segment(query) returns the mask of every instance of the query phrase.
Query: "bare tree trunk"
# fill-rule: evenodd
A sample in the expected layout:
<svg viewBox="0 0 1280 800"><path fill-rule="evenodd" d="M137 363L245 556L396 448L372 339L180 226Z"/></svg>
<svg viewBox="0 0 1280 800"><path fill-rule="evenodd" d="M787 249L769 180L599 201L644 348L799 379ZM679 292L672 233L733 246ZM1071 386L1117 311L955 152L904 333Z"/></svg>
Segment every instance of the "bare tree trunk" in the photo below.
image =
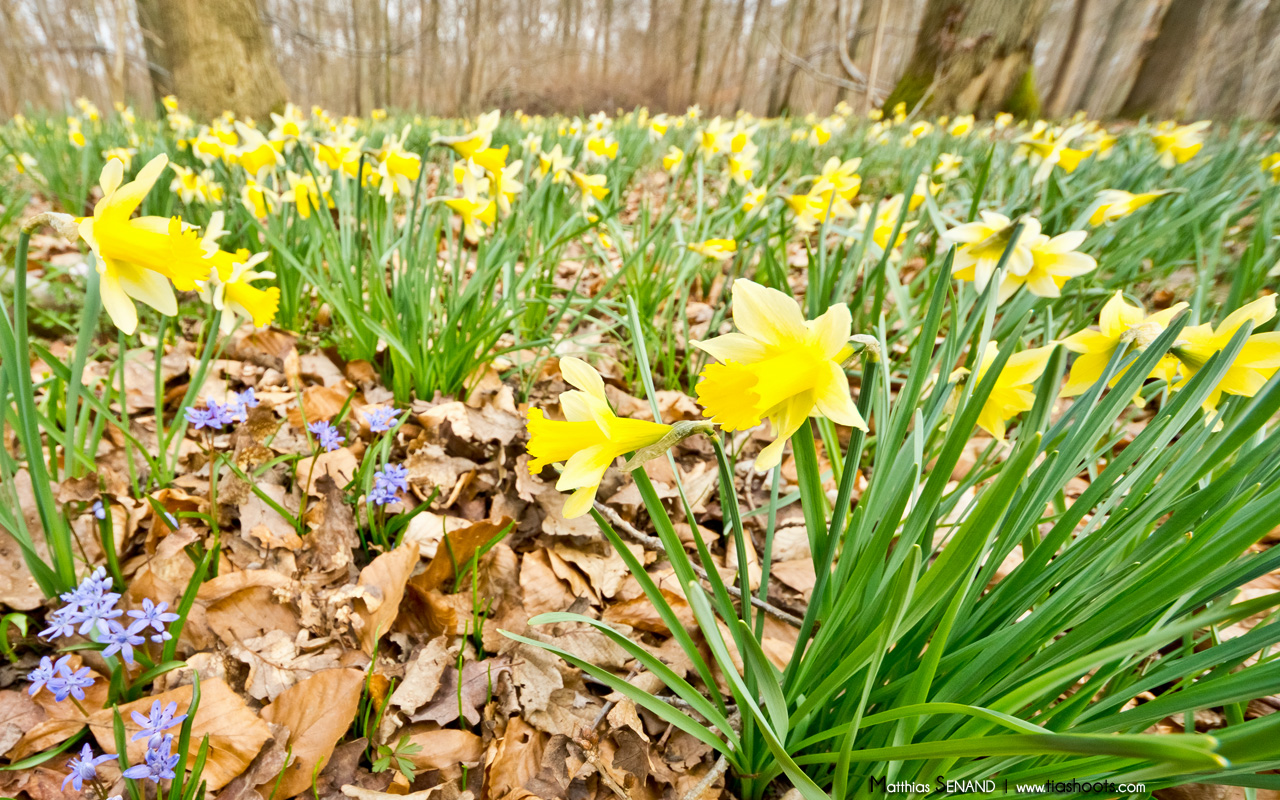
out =
<svg viewBox="0 0 1280 800"><path fill-rule="evenodd" d="M1189 105L1193 88L1194 73L1193 64L1198 47L1208 47L1220 24L1225 0L1173 0L1163 18L1158 31L1123 107L1123 113L1138 116L1148 112L1177 113Z"/></svg>
<svg viewBox="0 0 1280 800"><path fill-rule="evenodd" d="M1062 57L1053 86L1044 104L1046 113L1051 116L1059 116L1064 113L1078 72L1082 54L1081 39L1091 7L1090 0L1075 0L1075 6Z"/></svg>
<svg viewBox="0 0 1280 800"><path fill-rule="evenodd" d="M784 76L789 68L793 73L795 68L789 66L781 49L790 45L799 6L799 0L787 0L786 13L783 31L778 43L779 51L771 81L766 112L768 116L777 116L784 106L783 94L784 88Z"/></svg>
<svg viewBox="0 0 1280 800"><path fill-rule="evenodd" d="M472 110L477 90L477 77L479 62L480 25L483 11L482 6L482 0L470 0L470 12L467 19L466 61L459 100L459 105L465 112Z"/></svg>
<svg viewBox="0 0 1280 800"><path fill-rule="evenodd" d="M145 32L161 63L171 72L173 90L199 114L212 116L227 108L242 114L262 117L285 101L288 93L276 63L273 46L255 0L137 0L140 20L152 26Z"/></svg>
<svg viewBox="0 0 1280 800"><path fill-rule="evenodd" d="M751 84L750 78L756 67L756 62L759 50L760 33L768 24L768 13L771 5L770 0L757 0L753 14L751 28L747 35L747 42L741 81L737 101L737 108L744 108L746 104L747 93Z"/></svg>
<svg viewBox="0 0 1280 800"><path fill-rule="evenodd" d="M709 97L709 101L714 109L720 105L719 98L726 69L731 63L736 61L741 41L740 33L742 29L745 16L746 0L739 0L736 4L732 24L729 30L730 41L727 42L717 68L716 74Z"/></svg>
<svg viewBox="0 0 1280 800"><path fill-rule="evenodd" d="M990 112L1005 109L1028 117L1040 113L1032 72L1031 55L1048 4L1047 0L1033 0L1012 4L1004 0L928 0L921 28L918 33L911 60L886 104L904 102L910 107L927 98L927 104L931 111Z"/></svg>
<svg viewBox="0 0 1280 800"><path fill-rule="evenodd" d="M691 76L690 89L688 103L691 104L697 101L706 54L707 38L709 24L711 0L703 0L700 17L694 62Z"/></svg>
<svg viewBox="0 0 1280 800"><path fill-rule="evenodd" d="M352 40L354 81L353 86L353 98L355 115L359 116L363 114L362 95L361 90L364 82L362 73L363 61L361 50L360 23L359 18L359 0L351 0L351 36Z"/></svg>

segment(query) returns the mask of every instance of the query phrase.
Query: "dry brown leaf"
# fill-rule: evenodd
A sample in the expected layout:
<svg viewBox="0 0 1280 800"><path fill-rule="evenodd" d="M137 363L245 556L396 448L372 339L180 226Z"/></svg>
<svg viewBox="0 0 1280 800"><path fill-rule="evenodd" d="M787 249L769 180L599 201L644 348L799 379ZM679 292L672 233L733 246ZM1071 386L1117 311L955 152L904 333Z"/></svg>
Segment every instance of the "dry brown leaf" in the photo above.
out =
<svg viewBox="0 0 1280 800"><path fill-rule="evenodd" d="M307 652L307 630L299 631L295 636L283 630L270 630L261 636L234 643L228 649L228 654L248 665L249 673L245 683L245 692L259 700L274 701L285 690L320 672L341 667L338 647L331 648L317 652ZM320 645L326 644L328 640L321 640Z"/></svg>
<svg viewBox="0 0 1280 800"><path fill-rule="evenodd" d="M303 390L302 401L303 409L296 406L288 410L288 418L293 427L300 430L307 424L332 419L342 408L355 389L340 378L342 374L338 373L340 383L330 386L310 386ZM303 358L304 370L308 356ZM303 410L305 410L305 422Z"/></svg>
<svg viewBox="0 0 1280 800"><path fill-rule="evenodd" d="M812 591L816 582L816 574L814 570L812 559L807 557L795 560L778 562L771 566L771 575L787 586L807 597Z"/></svg>
<svg viewBox="0 0 1280 800"><path fill-rule="evenodd" d="M670 636L671 632L654 605L644 594L631 600L609 605L603 612L602 619L612 624L623 624L639 630ZM672 608L684 628L689 631L696 627L696 622L691 608L683 598L665 589L660 589L663 597Z"/></svg>
<svg viewBox="0 0 1280 800"><path fill-rule="evenodd" d="M249 709L242 698L220 679L202 681L200 703L192 724L191 746L186 763L193 764L202 739L208 734L210 747L203 774L210 790L220 789L241 772L252 762L271 735L269 727ZM140 728L132 718L132 712L149 713L152 703L158 701L164 704L176 702L179 714L190 706L192 686L189 685L119 706L129 744L128 753L130 763L141 763L147 747L146 737L134 741L133 736ZM103 752L116 754L113 709L102 709L91 714L90 723L92 732Z"/></svg>
<svg viewBox="0 0 1280 800"><path fill-rule="evenodd" d="M416 544L408 543L378 557L361 571L358 585L364 590L356 601L356 613L362 624L356 628L364 653L372 654L379 638L390 630L398 614L406 583L419 561L419 551Z"/></svg>
<svg viewBox="0 0 1280 800"><path fill-rule="evenodd" d="M326 475L315 480L315 484L324 498L319 524L307 537L299 564L324 575L345 574L353 559L352 551L359 544L353 511L345 502L343 493L333 478Z"/></svg>
<svg viewBox="0 0 1280 800"><path fill-rule="evenodd" d="M520 717L509 718L504 734L489 751L488 764L488 789L491 797L502 798L512 791L523 789L526 783L538 773L547 739L547 735L533 728Z"/></svg>
<svg viewBox="0 0 1280 800"><path fill-rule="evenodd" d="M24 758L60 743L80 731L90 721L75 705L67 701L57 703L49 691L42 691L35 696L34 701L44 712L44 719L28 729L17 744L7 753L12 760ZM86 710L99 709L106 703L109 691L108 682L92 671L89 676L94 678L94 684L85 690L86 698L80 703Z"/></svg>
<svg viewBox="0 0 1280 800"><path fill-rule="evenodd" d="M459 718L460 713L470 726L478 726L482 720L480 711L491 699L492 687L497 684L499 673L510 669L510 665L503 656L477 661L473 660L465 662L460 676L456 667L450 667L444 671L438 690L430 702L409 716L412 722L432 722L445 726Z"/></svg>
<svg viewBox="0 0 1280 800"><path fill-rule="evenodd" d="M0 690L0 755L4 755L22 740L25 732L46 719L47 716L43 710L27 692L16 690Z"/></svg>
<svg viewBox="0 0 1280 800"><path fill-rule="evenodd" d="M482 520L462 529L446 533L444 546L438 548L425 571L412 579L413 586L423 592L443 589L446 582L455 577L455 565L462 570L471 562L477 551L492 540L512 523L510 517L504 517L496 521Z"/></svg>
<svg viewBox="0 0 1280 800"><path fill-rule="evenodd" d="M326 477L330 478L339 486L346 486L353 478L359 467L359 460L350 448L342 447L330 452L321 453L315 457L310 456L300 459L295 466L295 479L310 495L324 495L324 489L321 480Z"/></svg>
<svg viewBox="0 0 1280 800"><path fill-rule="evenodd" d="M474 765L479 762L483 753L483 743L480 737L468 731L445 729L410 735L410 742L421 746L421 751L408 756L417 769L442 769L460 764Z"/></svg>
<svg viewBox="0 0 1280 800"><path fill-rule="evenodd" d="M289 729L287 746L292 748L293 760L284 772L275 796L287 798L306 790L317 765L324 767L338 742L348 729L356 714L364 681L364 672L356 669L335 669L321 672L289 689L261 712L262 720Z"/></svg>
<svg viewBox="0 0 1280 800"><path fill-rule="evenodd" d="M565 610L573 603L577 596L567 581L562 580L552 566L552 555L546 549L527 553L521 561L520 581L525 609L530 617L544 612ZM561 564L565 563L557 556L553 556Z"/></svg>

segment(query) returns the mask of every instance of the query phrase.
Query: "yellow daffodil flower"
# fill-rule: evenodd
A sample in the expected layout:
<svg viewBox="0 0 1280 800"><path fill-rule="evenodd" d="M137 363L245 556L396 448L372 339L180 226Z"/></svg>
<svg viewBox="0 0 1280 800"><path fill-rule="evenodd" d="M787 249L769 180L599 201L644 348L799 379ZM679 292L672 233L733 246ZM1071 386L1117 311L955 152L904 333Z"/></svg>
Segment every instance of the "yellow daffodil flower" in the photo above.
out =
<svg viewBox="0 0 1280 800"><path fill-rule="evenodd" d="M751 187L744 195L741 205L743 212L750 212L761 205L765 201L766 195L766 189L763 187Z"/></svg>
<svg viewBox="0 0 1280 800"><path fill-rule="evenodd" d="M133 158L137 152L135 148L112 148L102 152L102 156L104 160L116 159L121 161L124 171L128 172L131 168L133 162Z"/></svg>
<svg viewBox="0 0 1280 800"><path fill-rule="evenodd" d="M1171 122L1164 122L1159 125L1156 132L1152 136L1152 140L1160 157L1160 165L1166 169L1170 169L1176 165L1185 163L1198 153L1203 145L1205 131L1210 127L1211 121L1199 121L1194 123L1179 126Z"/></svg>
<svg viewBox="0 0 1280 800"><path fill-rule="evenodd" d="M815 185L829 185L834 192L841 198L850 202L859 192L862 182L861 176L857 172L861 162L861 158L854 158L843 162L837 157L831 157L826 161Z"/></svg>
<svg viewBox="0 0 1280 800"><path fill-rule="evenodd" d="M252 286L253 281L275 278L275 273L268 271L255 271L254 267L266 260L268 253L262 252L251 255L247 249L231 253L219 249L217 240L225 234L222 211L215 211L201 243L215 267L204 280L196 281L200 297L222 312L219 326L223 335L230 335L236 328L241 317L252 321L255 327L263 327L273 322L279 306L280 289L274 286L263 289Z"/></svg>
<svg viewBox="0 0 1280 800"><path fill-rule="evenodd" d="M490 181L478 167L464 169L461 185L462 197L442 199L446 206L458 213L462 220L464 235L467 241L473 244L477 243L484 227L491 227L496 222L497 204L487 196L489 189Z"/></svg>
<svg viewBox="0 0 1280 800"><path fill-rule="evenodd" d="M656 142L662 139L666 134L671 124L670 119L666 114L658 114L649 121L648 130L648 137L651 142Z"/></svg>
<svg viewBox="0 0 1280 800"><path fill-rule="evenodd" d="M273 209L279 198L273 190L256 182L252 179L247 179L241 190L241 200L246 209L258 219L265 219Z"/></svg>
<svg viewBox="0 0 1280 800"><path fill-rule="evenodd" d="M236 153L236 162L252 177L259 182L264 182L266 174L274 171L277 165L283 165L283 157L261 133L238 120L235 125L241 144Z"/></svg>
<svg viewBox="0 0 1280 800"><path fill-rule="evenodd" d="M1006 424L1009 419L1032 408L1035 400L1034 382L1043 372L1054 347L1046 346L1012 354L997 378L996 382L977 419L977 425L998 440L1003 441L1007 430ZM996 341L990 341L983 355L974 380L981 382L997 355L998 347Z"/></svg>
<svg viewBox="0 0 1280 800"><path fill-rule="evenodd" d="M581 194L581 202L584 207L589 207L593 202L597 202L609 194L609 190L606 185L607 179L604 174L587 174L576 171L570 171L571 178L577 186Z"/></svg>
<svg viewBox="0 0 1280 800"><path fill-rule="evenodd" d="M495 110L479 116L476 128L470 132L457 136L446 137L437 135L431 139L431 144L443 144L451 148L462 158L469 158L476 153L489 147L494 132L499 124L501 111Z"/></svg>
<svg viewBox="0 0 1280 800"><path fill-rule="evenodd" d="M526 157L531 157L539 154L542 149L542 136L534 132L530 132L521 140L521 148Z"/></svg>
<svg viewBox="0 0 1280 800"><path fill-rule="evenodd" d="M956 137L961 137L967 135L974 127L975 117L971 114L957 116L948 129L949 134Z"/></svg>
<svg viewBox="0 0 1280 800"><path fill-rule="evenodd" d="M388 136L378 154L381 192L384 197L390 198L393 194L408 195L412 192L412 185L419 179L421 172L421 159L419 155L405 149L404 144L411 130L411 125L406 125L399 137ZM502 158L505 159L505 148L502 152Z"/></svg>
<svg viewBox="0 0 1280 800"><path fill-rule="evenodd" d="M811 414L819 414L839 424L866 430L866 424L852 400L847 378L840 364L850 355L851 315L845 303L834 305L816 320L806 321L797 302L783 293L740 278L733 283L733 320L739 331L692 344L721 362L704 367L696 391L705 416L730 431L751 428L768 418L775 440L763 449L754 463L757 471L765 471L780 463L785 444Z"/></svg>
<svg viewBox="0 0 1280 800"><path fill-rule="evenodd" d="M993 120L993 127L997 130L1002 130L1010 126L1013 122L1013 115L1007 112L1001 112L996 114Z"/></svg>
<svg viewBox="0 0 1280 800"><path fill-rule="evenodd" d="M609 406L600 375L581 359L567 357L560 360L560 370L566 381L576 389L560 394L559 401L566 420L548 420L541 409L531 408L528 416L530 472L536 475L548 464L565 463L556 486L557 490L574 492L564 505L564 518L577 518L591 510L600 483L608 467L620 456L657 443L671 431L671 425L617 417Z"/></svg>
<svg viewBox="0 0 1280 800"><path fill-rule="evenodd" d="M618 152L618 142L610 137L600 136L587 138L586 149L590 159L600 163L615 160Z"/></svg>
<svg viewBox="0 0 1280 800"><path fill-rule="evenodd" d="M1078 396L1094 385L1101 377L1116 350L1122 347L1143 348L1158 336L1181 311L1187 307L1187 303L1179 303L1167 309L1147 315L1141 306L1133 305L1125 301L1122 291L1117 291L1103 307L1098 318L1098 330L1086 329L1069 336L1062 341L1062 346L1077 355L1060 395L1064 397ZM1148 377L1172 381L1177 371L1177 360L1167 354L1157 364ZM1128 369L1125 365L1107 385L1113 387ZM1140 396L1135 394L1135 402L1140 402Z"/></svg>
<svg viewBox="0 0 1280 800"><path fill-rule="evenodd" d="M78 119L71 117L67 117L68 133L68 140L72 146L78 149L84 148L86 144L86 138L82 131L80 123Z"/></svg>
<svg viewBox="0 0 1280 800"><path fill-rule="evenodd" d="M1089 219L1089 224L1095 226L1121 218L1171 192L1173 190L1163 190L1134 194L1121 190L1103 190L1098 195Z"/></svg>
<svg viewBox="0 0 1280 800"><path fill-rule="evenodd" d="M938 160L933 170L933 175L944 180L948 180L958 176L963 159L962 157L948 153L943 153L938 156Z"/></svg>
<svg viewBox="0 0 1280 800"><path fill-rule="evenodd" d="M705 257L716 260L723 261L733 257L737 250L737 244L735 240L730 238L714 238L700 242L687 244L688 249Z"/></svg>
<svg viewBox="0 0 1280 800"><path fill-rule="evenodd" d="M562 152L561 144L557 143L550 152L541 152L538 156L539 160L538 171L540 180L550 175L553 183L566 183L568 179L568 173L573 164L573 159Z"/></svg>
<svg viewBox="0 0 1280 800"><path fill-rule="evenodd" d="M935 197L940 193L943 188L943 184L932 181L927 175L921 174L918 177L910 198L909 211L916 211L924 202L926 198L926 192Z"/></svg>
<svg viewBox="0 0 1280 800"><path fill-rule="evenodd" d="M313 209L323 206L334 209L335 203L330 194L331 179L327 176L322 176L318 185L316 178L310 175L302 176L288 170L285 175L290 188L280 196L280 201L295 204L301 219L309 219Z"/></svg>
<svg viewBox="0 0 1280 800"><path fill-rule="evenodd" d="M993 275L1003 253L1010 245L1015 223L1003 215L985 210L980 212L981 221L963 224L949 230L942 236L945 241L959 245L953 263L953 276L961 280L974 282L976 289L982 293ZM1031 271L1034 262L1030 246L1040 234L1040 224L1035 218L1027 217L1007 263L1007 270L1024 276Z"/></svg>
<svg viewBox="0 0 1280 800"><path fill-rule="evenodd" d="M1229 314L1216 328L1209 323L1184 327L1172 351L1181 364L1183 378L1174 388L1182 388L1206 363L1213 354L1225 348L1239 328L1251 321L1256 326L1271 320L1276 315L1276 295L1268 295L1252 302ZM1223 393L1252 398L1280 367L1280 331L1252 334L1245 342L1236 358L1203 403L1205 414L1214 413Z"/></svg>
<svg viewBox="0 0 1280 800"><path fill-rule="evenodd" d="M663 170L673 174L679 170L684 160L684 151L672 144L662 159Z"/></svg>
<svg viewBox="0 0 1280 800"><path fill-rule="evenodd" d="M170 167L176 175L171 183L169 189L173 193L178 194L184 203L189 204L198 201L204 204L219 203L223 194L221 186L214 182L212 171L199 172L171 162Z"/></svg>
<svg viewBox="0 0 1280 800"><path fill-rule="evenodd" d="M1033 294L1042 297L1058 297L1062 286L1071 278L1093 271L1097 266L1096 260L1090 256L1075 251L1086 238L1085 231L1071 231L1052 238L1041 234L1030 237L1029 244L1032 259L1030 268L1024 273L1011 266L1002 278L999 290L999 302L1003 303L1023 285Z"/></svg>
<svg viewBox="0 0 1280 800"><path fill-rule="evenodd" d="M132 334L136 328L137 316L133 300L138 300L169 316L177 314L177 302L169 280L180 289L193 290L196 281L204 278L211 268L195 231L185 229L178 218L144 217L130 218L160 176L169 160L162 153L142 168L134 181L122 185L123 165L118 159L109 160L103 168L100 179L103 196L95 205L94 214L79 221L79 233L95 253L103 307L117 327L126 334Z"/></svg>
<svg viewBox="0 0 1280 800"><path fill-rule="evenodd" d="M1268 155L1261 160L1261 168L1264 173L1269 175L1274 182L1280 183L1280 152Z"/></svg>
<svg viewBox="0 0 1280 800"><path fill-rule="evenodd" d="M1068 174L1073 172L1081 162L1090 155L1089 151L1069 147L1068 144L1083 133L1084 125L1074 125L1058 132L1046 125L1039 125L1032 133L1016 140L1024 147L1037 167L1032 179L1033 184L1043 183L1049 176L1054 166L1059 166Z"/></svg>

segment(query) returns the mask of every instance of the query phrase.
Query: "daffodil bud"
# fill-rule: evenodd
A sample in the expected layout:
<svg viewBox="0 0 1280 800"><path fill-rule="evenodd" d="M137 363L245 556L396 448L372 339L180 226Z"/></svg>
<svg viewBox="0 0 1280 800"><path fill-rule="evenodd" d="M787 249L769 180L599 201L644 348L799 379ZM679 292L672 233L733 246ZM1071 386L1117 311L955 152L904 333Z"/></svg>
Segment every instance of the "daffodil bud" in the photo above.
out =
<svg viewBox="0 0 1280 800"><path fill-rule="evenodd" d="M713 434L716 426L706 421L679 421L670 426L670 430L660 439L653 444L637 449L632 457L623 464L621 470L628 472L637 469L645 463L663 455L670 449L689 437L699 434Z"/></svg>
<svg viewBox="0 0 1280 800"><path fill-rule="evenodd" d="M79 229L75 218L71 215L58 212L44 212L29 219L22 227L22 232L28 235L45 226L51 227L63 238L73 243L79 239Z"/></svg>

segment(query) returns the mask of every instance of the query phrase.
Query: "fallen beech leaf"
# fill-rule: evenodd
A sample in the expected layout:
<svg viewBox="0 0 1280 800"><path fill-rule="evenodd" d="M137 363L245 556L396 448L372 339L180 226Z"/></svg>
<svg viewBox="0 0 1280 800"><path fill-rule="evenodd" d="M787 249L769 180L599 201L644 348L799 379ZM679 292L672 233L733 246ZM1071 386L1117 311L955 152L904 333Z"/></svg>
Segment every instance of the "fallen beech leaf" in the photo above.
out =
<svg viewBox="0 0 1280 800"><path fill-rule="evenodd" d="M273 701L288 688L320 672L340 667L339 648L333 647L317 652L307 652L307 631L300 631L296 637L282 630L270 630L261 636L234 643L228 648L228 654L248 665L249 673L244 690L255 699Z"/></svg>
<svg viewBox="0 0 1280 800"><path fill-rule="evenodd" d="M376 790L367 789L352 785L345 785L341 787L342 794L357 800L426 800L443 788L444 783L426 790L405 794L390 793Z"/></svg>
<svg viewBox="0 0 1280 800"><path fill-rule="evenodd" d="M365 590L356 602L356 614L363 624L356 628L364 653L372 654L378 639L389 631L398 614L408 580L419 560L419 552L416 544L408 543L378 557L361 571L358 584Z"/></svg>
<svg viewBox="0 0 1280 800"><path fill-rule="evenodd" d="M667 625L647 596L642 595L633 599L610 605L604 611L601 619L612 624L623 624L639 630L662 635L672 635ZM665 589L660 589L663 597L675 613L682 626L687 630L693 630L697 624L689 605L683 598Z"/></svg>
<svg viewBox="0 0 1280 800"><path fill-rule="evenodd" d="M261 712L262 721L282 726L290 730L286 745L292 748L293 761L285 770L275 797L289 798L305 790L317 765L322 769L356 715L365 675L358 669L334 669L321 672L287 690ZM259 786L260 793L272 791L268 782Z"/></svg>
<svg viewBox="0 0 1280 800"><path fill-rule="evenodd" d="M305 538L305 545L299 560L300 565L321 573L341 573L345 578L347 566L352 562L352 551L360 543L355 530L354 514L350 506L346 505L344 495L338 484L327 474L315 480L315 485L324 498L319 525Z"/></svg>
<svg viewBox="0 0 1280 800"><path fill-rule="evenodd" d="M210 747L203 774L210 790L220 789L242 772L252 762L271 735L270 728L249 709L242 698L220 679L201 681L201 699L193 723L187 764L192 765L203 737L209 735ZM133 710L146 715L155 701L165 704L175 701L180 714L191 705L192 686L189 685L122 705L119 709L129 741L128 752L130 763L137 764L142 762L147 746L146 737L133 741L133 735L141 728L131 719ZM91 730L103 752L116 754L113 709L96 710L90 717Z"/></svg>
<svg viewBox="0 0 1280 800"><path fill-rule="evenodd" d="M74 704L67 701L57 703L50 691L44 690L35 696L34 701L44 712L45 718L26 729L20 741L7 753L10 759L17 760L41 751L60 743L80 731L89 721ZM99 709L106 703L109 691L108 682L95 672L91 672L90 677L94 678L94 684L85 690L86 697L80 704L87 710Z"/></svg>
<svg viewBox="0 0 1280 800"><path fill-rule="evenodd" d="M262 800L262 796L256 792L256 786L273 780L287 764L287 750L284 740L285 732L281 727L272 731L274 736L244 772L227 784L217 796L215 800Z"/></svg>
<svg viewBox="0 0 1280 800"><path fill-rule="evenodd" d="M0 691L0 756L6 753L23 739L24 732L46 719L47 715L26 691L15 690Z"/></svg>
<svg viewBox="0 0 1280 800"><path fill-rule="evenodd" d="M488 769L488 789L491 797L500 798L514 790L523 789L526 783L538 773L548 736L532 727L520 717L516 716L509 719L504 735L491 750Z"/></svg>
<svg viewBox="0 0 1280 800"><path fill-rule="evenodd" d="M465 528L447 533L442 546L438 547L435 554L424 572L412 578L414 586L424 592L442 589L447 581L455 577L455 565L464 570L474 557L477 551L492 540L510 525L512 520L507 516L497 521L482 520Z"/></svg>
<svg viewBox="0 0 1280 800"><path fill-rule="evenodd" d="M483 753L483 743L480 737L467 731L444 729L410 735L410 743L421 745L421 751L408 756L417 769L442 769L460 764L472 765L479 761Z"/></svg>
<svg viewBox="0 0 1280 800"><path fill-rule="evenodd" d="M304 487L307 492L314 495L327 494L321 481L326 476L335 481L338 486L345 486L351 481L359 467L359 463L355 454L346 446L333 451L322 453L316 456L302 458L296 464L295 479L299 485Z"/></svg>
<svg viewBox="0 0 1280 800"><path fill-rule="evenodd" d="M408 717L413 722L434 722L442 726L449 724L462 715L471 726L478 726L482 721L480 710L491 700L492 690L500 673L511 668L505 657L498 657L479 661L466 661L460 675L456 667L450 667L444 672L437 692L429 703Z"/></svg>
<svg viewBox="0 0 1280 800"><path fill-rule="evenodd" d="M404 678L392 694L390 702L391 706L406 713L414 713L435 696L440 687L442 677L450 659L447 648L448 644L446 637L439 636L434 638L416 654L415 658L406 666Z"/></svg>
<svg viewBox="0 0 1280 800"><path fill-rule="evenodd" d="M293 427L300 430L308 423L331 420L346 403L349 396L356 390L344 382L330 386L309 386L302 392L302 409L295 406L288 411L289 420ZM302 359L302 368L304 372L314 364L308 364L308 356ZM342 377L340 371L337 376L340 381ZM303 410L305 410L305 423Z"/></svg>

